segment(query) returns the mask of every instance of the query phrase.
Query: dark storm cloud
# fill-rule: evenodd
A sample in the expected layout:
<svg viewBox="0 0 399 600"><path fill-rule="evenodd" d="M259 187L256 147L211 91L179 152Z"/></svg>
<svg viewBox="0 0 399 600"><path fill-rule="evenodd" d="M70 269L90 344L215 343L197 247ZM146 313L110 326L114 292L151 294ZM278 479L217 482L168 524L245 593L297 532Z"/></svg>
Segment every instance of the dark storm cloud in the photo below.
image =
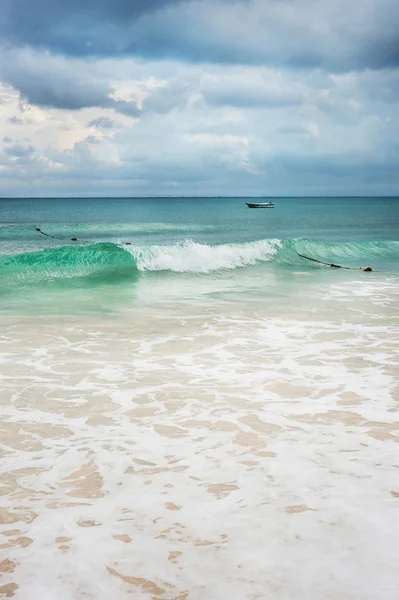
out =
<svg viewBox="0 0 399 600"><path fill-rule="evenodd" d="M354 0L349 3L345 0L251 0L219 2L208 0L192 1L177 7L168 7L140 17L139 26L131 30L135 32L128 50L152 56L156 56L163 52L184 60L214 62L230 64L263 64L301 68L318 68L342 72L367 68L377 69L399 65L399 2L392 0Z"/></svg>
<svg viewBox="0 0 399 600"><path fill-rule="evenodd" d="M14 68L12 72L4 73L4 80L20 91L29 102L38 106L49 106L64 109L77 109L92 106L102 106L109 103L108 95L112 91L108 84L104 82L86 80L82 81L70 74L55 73L44 69L27 70L23 66L19 68Z"/></svg>
<svg viewBox="0 0 399 600"><path fill-rule="evenodd" d="M116 100L111 97L113 89L107 79L95 73L91 64L79 70L73 61L43 53L39 53L28 49L21 50L3 50L0 54L0 80L14 86L29 103L42 107L51 107L61 109L77 110L82 108L93 107L113 108L118 111L135 117L139 112L135 103ZM16 123L21 122L17 117L13 117L12 122Z"/></svg>
<svg viewBox="0 0 399 600"><path fill-rule="evenodd" d="M246 0L190 0L183 2L172 0L71 0L3 0L0 18L0 34L3 40L12 44L34 46L69 55L94 56L107 56L125 54L155 58L178 58L185 61L285 65L313 68L318 67L341 72L353 69L394 67L399 65L399 2L395 0L353 0Z"/></svg>
<svg viewBox="0 0 399 600"><path fill-rule="evenodd" d="M174 4L176 0L18 0L2 0L0 20L0 33L3 40L14 44L29 45L52 49L70 54L111 53L118 49L117 39L119 31L135 20L144 13L170 4ZM102 41L101 34L108 33ZM91 40L92 35L96 40Z"/></svg>

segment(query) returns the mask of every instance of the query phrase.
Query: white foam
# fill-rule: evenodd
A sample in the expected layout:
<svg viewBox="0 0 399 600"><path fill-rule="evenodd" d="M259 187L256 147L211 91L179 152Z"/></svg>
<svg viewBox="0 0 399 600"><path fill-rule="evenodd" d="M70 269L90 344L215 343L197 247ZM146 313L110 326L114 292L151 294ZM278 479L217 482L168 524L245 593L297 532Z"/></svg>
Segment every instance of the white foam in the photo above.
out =
<svg viewBox="0 0 399 600"><path fill-rule="evenodd" d="M60 320L9 319L0 325L4 331L2 432L4 484L3 502L11 514L37 514L36 519L2 525L0 532L17 528L34 542L25 548L18 543L4 549L4 558L15 562L15 572L3 573L4 583L18 583L17 599L101 600L138 598L242 600L270 598L274 600L339 599L391 600L397 596L397 530L394 526L399 500L391 494L397 487L397 420L394 373L395 349L390 341L398 332L392 325L348 320L331 322L309 313L303 322L284 316L269 319L265 311L228 307L215 313L197 314L187 305L171 318L150 310L146 318L82 323L72 328ZM66 542L55 542L58 537L72 538ZM159 589L143 586L152 581ZM79 471L85 465L90 474Z"/></svg>
<svg viewBox="0 0 399 600"><path fill-rule="evenodd" d="M134 257L139 270L159 271L168 270L178 272L191 272L204 273L224 269L234 269L238 267L243 267L270 260L276 253L281 244L279 239L271 239L243 244L221 245L212 246L201 244L188 240L184 243L168 246L156 246L146 249L124 246L125 250L129 251Z"/></svg>

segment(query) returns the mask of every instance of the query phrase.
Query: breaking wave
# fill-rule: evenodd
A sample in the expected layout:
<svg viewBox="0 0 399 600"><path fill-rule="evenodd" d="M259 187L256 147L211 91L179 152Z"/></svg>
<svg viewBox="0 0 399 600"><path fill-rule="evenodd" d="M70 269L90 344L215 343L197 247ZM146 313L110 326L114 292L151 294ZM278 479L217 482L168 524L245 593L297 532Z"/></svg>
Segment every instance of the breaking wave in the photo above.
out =
<svg viewBox="0 0 399 600"><path fill-rule="evenodd" d="M260 262L270 261L277 253L281 245L281 241L277 239L271 239L243 244L205 245L191 241L169 246L154 246L147 248L128 247L128 251L132 254L138 269L142 271L170 271L177 272L206 273L226 269L232 269L254 265Z"/></svg>
<svg viewBox="0 0 399 600"><path fill-rule="evenodd" d="M385 261L399 261L399 241L344 243L340 244L315 241L304 238L296 239L267 239L239 244L206 245L189 240L182 243L165 246L145 246L121 245L110 243L99 243L82 246L70 245L59 248L11 255L0 256L0 284L3 291L22 286L40 284L58 284L66 286L88 284L114 284L122 281L134 282L142 272L155 271L170 271L178 273L193 273L204 274L229 269L237 269L263 264L299 266L309 268L322 268L322 266L299 257L298 253L329 262L335 262L357 268L364 264L372 263L377 266Z"/></svg>

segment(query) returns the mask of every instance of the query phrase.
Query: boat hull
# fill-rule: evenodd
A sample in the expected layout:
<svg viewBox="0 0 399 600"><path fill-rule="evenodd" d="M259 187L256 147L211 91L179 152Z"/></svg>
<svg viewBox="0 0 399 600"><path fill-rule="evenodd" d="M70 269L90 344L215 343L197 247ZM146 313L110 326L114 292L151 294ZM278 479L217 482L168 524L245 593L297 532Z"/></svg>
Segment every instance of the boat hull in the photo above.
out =
<svg viewBox="0 0 399 600"><path fill-rule="evenodd" d="M274 208L274 204L272 203L246 203L246 205L250 208Z"/></svg>

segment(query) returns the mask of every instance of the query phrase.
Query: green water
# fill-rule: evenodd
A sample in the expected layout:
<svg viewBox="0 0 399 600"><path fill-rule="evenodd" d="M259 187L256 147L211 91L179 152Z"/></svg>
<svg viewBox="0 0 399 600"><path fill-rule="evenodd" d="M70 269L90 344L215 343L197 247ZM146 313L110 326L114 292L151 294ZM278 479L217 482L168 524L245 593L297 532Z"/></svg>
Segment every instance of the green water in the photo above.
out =
<svg viewBox="0 0 399 600"><path fill-rule="evenodd" d="M25 313L115 312L138 303L170 302L217 301L249 302L263 298L266 303L295 303L295 297L312 294L312 286L323 285L334 277L336 282L359 278L359 267L369 265L373 267L372 281L396 277L399 270L399 198L293 198L275 199L275 209L252 210L245 207L245 198L172 199L92 199L0 200L0 310ZM354 270L335 270L299 257L298 253L323 261L348 267Z"/></svg>

